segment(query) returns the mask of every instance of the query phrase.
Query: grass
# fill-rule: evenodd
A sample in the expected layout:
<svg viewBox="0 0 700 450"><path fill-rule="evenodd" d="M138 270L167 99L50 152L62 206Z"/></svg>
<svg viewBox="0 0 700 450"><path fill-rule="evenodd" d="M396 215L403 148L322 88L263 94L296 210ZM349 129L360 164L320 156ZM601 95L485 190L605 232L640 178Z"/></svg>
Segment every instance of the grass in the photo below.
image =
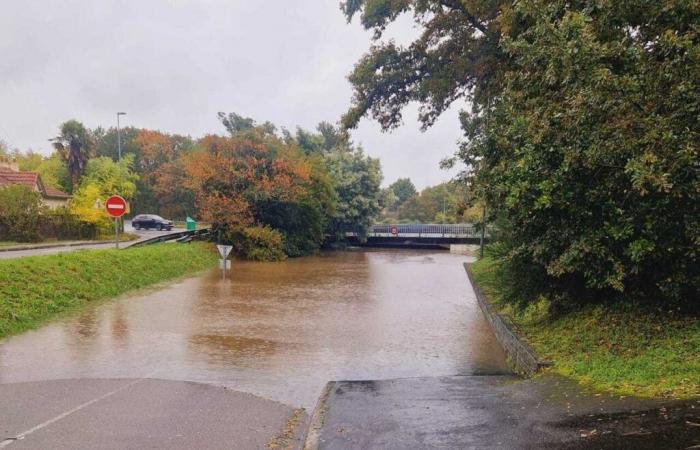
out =
<svg viewBox="0 0 700 450"><path fill-rule="evenodd" d="M0 260L0 338L38 326L60 313L76 309L88 303L114 297L124 293L160 282L198 272L215 264L218 257L210 245L204 243L178 244L167 243L124 250L89 250L45 256L38 256L5 260Z"/></svg>
<svg viewBox="0 0 700 450"><path fill-rule="evenodd" d="M14 247L26 248L39 247L50 245L54 245L58 246L63 245L79 243L98 243L114 241L114 235L99 235L93 240L82 240L72 239L60 240L52 238L37 242L0 241L0 249L6 249ZM132 233L120 233L119 238L119 242L124 242L133 241L139 239L139 235Z"/></svg>
<svg viewBox="0 0 700 450"><path fill-rule="evenodd" d="M542 358L553 361L551 371L573 379L590 388L615 394L645 397L686 399L700 396L700 319L625 305L593 305L555 318L548 313L548 305L545 300L522 311L515 310L503 302L499 294L496 266L491 259L485 258L472 265L474 278L503 315L508 315L526 336L529 342Z"/></svg>

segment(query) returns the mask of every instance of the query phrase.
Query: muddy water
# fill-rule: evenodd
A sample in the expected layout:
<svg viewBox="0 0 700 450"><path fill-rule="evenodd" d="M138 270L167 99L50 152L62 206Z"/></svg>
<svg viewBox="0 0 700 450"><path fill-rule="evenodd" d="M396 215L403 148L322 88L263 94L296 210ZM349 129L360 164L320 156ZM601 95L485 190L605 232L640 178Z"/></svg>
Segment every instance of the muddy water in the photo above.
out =
<svg viewBox="0 0 700 450"><path fill-rule="evenodd" d="M223 385L296 406L312 407L326 380L372 379L500 372L506 370L504 357L480 312L462 266L467 257L441 252L399 250L395 251L335 252L278 263L234 263L229 279L222 281L219 270L154 290L97 305L33 331L0 342L0 383L49 379L80 378L148 377L205 382Z"/></svg>

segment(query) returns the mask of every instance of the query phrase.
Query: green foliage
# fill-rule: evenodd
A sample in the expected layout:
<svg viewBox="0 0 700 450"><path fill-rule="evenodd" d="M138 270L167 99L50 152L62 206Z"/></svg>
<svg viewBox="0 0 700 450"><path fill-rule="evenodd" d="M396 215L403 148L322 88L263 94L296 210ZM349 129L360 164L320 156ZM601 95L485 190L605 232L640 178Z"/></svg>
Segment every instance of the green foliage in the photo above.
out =
<svg viewBox="0 0 700 450"><path fill-rule="evenodd" d="M286 259L284 239L280 232L265 225L266 226L248 227L225 230L221 237L221 242L228 243L234 246L235 253L247 259L257 261L280 261Z"/></svg>
<svg viewBox="0 0 700 450"><path fill-rule="evenodd" d="M125 155L120 162L114 162L110 157L100 157L89 160L85 174L82 178L79 186L70 202L70 210L82 221L96 225L100 233L108 233L112 227L111 220L104 211L104 202L112 195L120 195L129 201L136 193L136 183L138 176L131 169L134 159L133 155Z"/></svg>
<svg viewBox="0 0 700 450"><path fill-rule="evenodd" d="M106 197L116 194L120 195L126 199L132 199L136 192L136 182L139 176L132 169L134 162L134 155L125 155L120 162L114 162L111 158L105 157L100 157L89 160L84 177L80 182L98 186L102 195Z"/></svg>
<svg viewBox="0 0 700 450"><path fill-rule="evenodd" d="M396 206L400 206L413 196L417 194L417 191L415 187L410 178L400 178L393 182L389 187L397 197L398 205Z"/></svg>
<svg viewBox="0 0 700 450"><path fill-rule="evenodd" d="M80 178L84 172L88 160L93 153L93 147L94 143L91 133L85 128L83 124L75 120L70 120L60 125L60 135L50 140L66 166L73 189L79 184Z"/></svg>
<svg viewBox="0 0 700 450"><path fill-rule="evenodd" d="M326 163L333 182L337 198L337 203L335 211L329 223L329 234L343 240L344 231L356 231L364 234L380 212L381 181L382 175L379 160L364 155L362 148L352 149L341 149L330 151L326 156Z"/></svg>
<svg viewBox="0 0 700 450"><path fill-rule="evenodd" d="M343 5L348 18L360 12L363 26L374 29L377 37L400 13L411 13L423 32L407 49L392 43L378 43L359 62L350 77L355 89L352 109L344 116L344 125L354 127L362 116L370 113L387 130L400 124L402 107L413 100L422 104L420 119L424 127L429 126L454 101L468 95L472 108L461 116L466 139L457 156L470 168L464 177L473 193L487 200L491 217L497 220L503 242L502 261L514 268L511 283L529 286L534 272L540 291L527 289L522 301L535 303L541 293L562 306L609 299L674 303L699 308L700 291L700 186L699 177L700 45L698 37L700 3L681 1L571 2L542 0L449 2L434 0L351 0Z"/></svg>
<svg viewBox="0 0 700 450"><path fill-rule="evenodd" d="M8 155L8 159L13 161L17 164L20 171L35 172L39 174L42 182L45 186L52 187L65 192L71 192L72 187L66 167L62 161L60 155L56 152L47 157L39 153L30 150L26 152L22 152L15 150Z"/></svg>
<svg viewBox="0 0 700 450"><path fill-rule="evenodd" d="M512 302L504 300L504 283L500 271L504 266L488 256L471 266L471 270L479 285L497 305L501 313L509 316L519 327L540 356L554 363L553 371L590 387L620 395L672 398L692 398L700 395L700 318L680 315L676 312L612 302L584 307L572 312L553 312L551 303L540 299L519 309L512 308Z"/></svg>
<svg viewBox="0 0 700 450"><path fill-rule="evenodd" d="M120 128L120 132L118 133L116 127L111 127L106 130L100 127L92 131L92 136L94 141L95 153L95 157L108 157L116 161L118 160L118 134L120 138L122 156L129 154L134 154L137 158L140 154L139 148L136 144L135 140L141 130L137 128L129 126Z"/></svg>
<svg viewBox="0 0 700 450"><path fill-rule="evenodd" d="M316 252L324 239L324 231L329 215L334 212L335 194L322 155L307 155L294 141L284 141L264 128L252 128L229 137L207 136L199 142L203 150L187 156L184 165L187 175L186 185L193 191L201 215L223 234L222 238L235 245L243 256L259 259L274 260L279 259L275 237L280 236L279 249L289 256L299 256ZM252 251L260 245L260 252Z"/></svg>
<svg viewBox="0 0 700 450"><path fill-rule="evenodd" d="M40 240L39 228L38 227L39 217L43 210L41 195L25 186L14 185L0 188L0 241L34 242Z"/></svg>
<svg viewBox="0 0 700 450"><path fill-rule="evenodd" d="M474 223L478 221L470 209L467 192L463 183L449 182L425 188L419 193L415 192L404 201L395 206L393 211L388 212L387 217L392 217L395 221L405 223Z"/></svg>
<svg viewBox="0 0 700 450"><path fill-rule="evenodd" d="M218 117L221 122L232 137L233 136L243 131L251 130L257 128L266 134L273 135L276 131L276 127L269 121L262 124L257 124L255 120L249 117L244 117L234 112L227 114L219 111Z"/></svg>
<svg viewBox="0 0 700 450"><path fill-rule="evenodd" d="M215 265L216 255L209 244L193 243L187 245L162 244L123 250L101 250L79 251L48 256L39 256L6 260L0 260L0 313L0 338L38 326L58 314L77 309L88 303L115 297L126 292L199 271Z"/></svg>

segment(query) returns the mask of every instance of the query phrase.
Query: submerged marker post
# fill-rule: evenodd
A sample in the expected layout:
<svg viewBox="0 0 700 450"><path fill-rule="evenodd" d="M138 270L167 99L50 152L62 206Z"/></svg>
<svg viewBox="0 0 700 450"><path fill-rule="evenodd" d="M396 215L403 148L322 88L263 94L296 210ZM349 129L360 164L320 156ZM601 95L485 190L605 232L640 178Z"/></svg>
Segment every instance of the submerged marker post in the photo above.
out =
<svg viewBox="0 0 700 450"><path fill-rule="evenodd" d="M225 279L226 270L230 269L230 262L227 258L229 254L232 250L232 246L226 245L217 244L217 248L221 257L219 261L222 272L222 279Z"/></svg>

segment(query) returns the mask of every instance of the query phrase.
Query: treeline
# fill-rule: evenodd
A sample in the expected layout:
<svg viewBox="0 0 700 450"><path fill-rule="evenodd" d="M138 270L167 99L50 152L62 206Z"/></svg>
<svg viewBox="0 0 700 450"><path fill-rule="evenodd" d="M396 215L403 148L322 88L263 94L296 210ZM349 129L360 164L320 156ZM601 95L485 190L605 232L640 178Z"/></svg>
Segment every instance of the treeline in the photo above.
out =
<svg viewBox="0 0 700 450"><path fill-rule="evenodd" d="M645 302L670 308L680 306L700 309L700 120L700 3L691 1L555 1L543 0L446 2L437 0L411 0L396 2L357 0L341 4L349 22L358 14L364 27L374 32L376 44L359 60L349 78L354 88L353 104L343 118L344 127L354 128L364 116L373 116L386 131L402 124L402 108L413 102L419 103L422 127L430 127L455 100L468 100L460 116L465 138L455 158L468 167L462 177L475 195L486 202L489 220L496 223L501 239L492 249L509 299L526 305L547 297L555 308L605 301ZM384 32L399 16L412 16L420 35L408 45L380 41Z"/></svg>
<svg viewBox="0 0 700 450"><path fill-rule="evenodd" d="M453 181L427 187L419 192L409 178L400 178L386 188L382 189L381 195L382 205L381 222L389 224L394 223L404 224L409 223L481 223L483 207L479 202L474 202L468 192L465 184Z"/></svg>
<svg viewBox="0 0 700 450"><path fill-rule="evenodd" d="M48 157L32 152L4 151L0 157L15 161L21 170L38 172L45 184L72 193L69 212L107 232L111 225L101 205L109 195L118 194L130 201L131 213L157 213L170 218L192 217L211 223L217 240L234 245L239 254L250 259L273 260L313 253L325 243L343 240L345 230L364 232L379 214L381 173L379 161L365 155L362 148L353 144L348 135L329 123L321 123L314 132L298 128L295 133L233 113L220 113L219 118L228 135L207 135L199 139L151 130L128 127L120 130L122 159L118 158L117 129L88 129L78 121L71 120L60 125L60 134L51 140L56 151Z"/></svg>

